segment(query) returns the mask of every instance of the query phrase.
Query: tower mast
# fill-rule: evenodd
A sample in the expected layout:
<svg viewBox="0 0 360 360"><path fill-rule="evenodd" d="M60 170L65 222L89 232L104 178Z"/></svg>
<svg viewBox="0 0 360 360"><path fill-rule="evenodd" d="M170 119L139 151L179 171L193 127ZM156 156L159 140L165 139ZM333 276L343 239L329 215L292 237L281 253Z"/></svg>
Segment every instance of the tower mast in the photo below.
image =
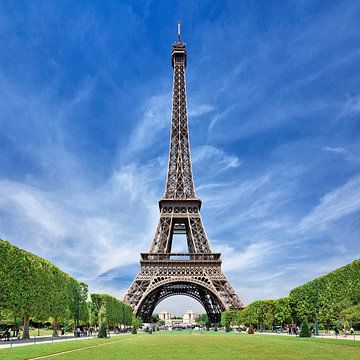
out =
<svg viewBox="0 0 360 360"><path fill-rule="evenodd" d="M168 170L165 194L164 198L169 199L186 199L195 198L195 194L191 163L188 124L188 120L186 92L185 70L187 63L187 56L186 45L181 41L180 34L180 23L178 23L178 35L177 42L173 44L172 49L173 85L172 112L172 116L170 140L170 148Z"/></svg>

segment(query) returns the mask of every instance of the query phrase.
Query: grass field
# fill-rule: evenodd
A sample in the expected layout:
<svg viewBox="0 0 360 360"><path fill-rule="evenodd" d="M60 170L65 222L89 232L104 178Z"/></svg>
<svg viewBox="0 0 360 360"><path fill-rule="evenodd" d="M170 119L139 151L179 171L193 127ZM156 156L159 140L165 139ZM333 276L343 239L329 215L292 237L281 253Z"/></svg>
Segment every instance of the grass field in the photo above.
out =
<svg viewBox="0 0 360 360"><path fill-rule="evenodd" d="M77 351L57 355L55 358L64 359L145 359L160 359L183 359L187 360L194 359L204 360L215 359L300 359L327 359L343 358L349 360L360 359L360 342L340 340L308 339L280 336L213 333L156 333L152 335L143 334L114 337L107 339L96 339L29 346L0 350L0 359L25 359L72 350Z"/></svg>

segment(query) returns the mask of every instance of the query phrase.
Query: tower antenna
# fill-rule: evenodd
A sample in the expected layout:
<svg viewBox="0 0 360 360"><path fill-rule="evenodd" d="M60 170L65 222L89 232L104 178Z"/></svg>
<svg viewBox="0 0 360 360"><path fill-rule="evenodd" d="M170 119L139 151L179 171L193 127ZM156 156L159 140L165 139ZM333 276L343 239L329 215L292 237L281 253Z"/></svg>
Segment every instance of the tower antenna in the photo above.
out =
<svg viewBox="0 0 360 360"><path fill-rule="evenodd" d="M181 31L180 33L181 22L179 19L177 23L178 27L178 32L177 37L179 44L181 41Z"/></svg>

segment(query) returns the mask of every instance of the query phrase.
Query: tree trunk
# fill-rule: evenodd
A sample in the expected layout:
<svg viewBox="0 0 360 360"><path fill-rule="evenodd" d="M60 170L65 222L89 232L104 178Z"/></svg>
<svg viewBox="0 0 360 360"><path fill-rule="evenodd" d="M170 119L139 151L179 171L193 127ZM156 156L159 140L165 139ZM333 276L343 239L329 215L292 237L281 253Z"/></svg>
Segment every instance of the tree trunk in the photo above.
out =
<svg viewBox="0 0 360 360"><path fill-rule="evenodd" d="M28 339L30 338L29 331L29 315L27 314L24 315L24 319L23 334L22 339Z"/></svg>
<svg viewBox="0 0 360 360"><path fill-rule="evenodd" d="M14 319L13 336L14 338L16 335L17 324L16 317Z"/></svg>
<svg viewBox="0 0 360 360"><path fill-rule="evenodd" d="M52 336L54 337L58 337L58 327L59 323L58 322L58 318L54 318L53 321L53 332Z"/></svg>

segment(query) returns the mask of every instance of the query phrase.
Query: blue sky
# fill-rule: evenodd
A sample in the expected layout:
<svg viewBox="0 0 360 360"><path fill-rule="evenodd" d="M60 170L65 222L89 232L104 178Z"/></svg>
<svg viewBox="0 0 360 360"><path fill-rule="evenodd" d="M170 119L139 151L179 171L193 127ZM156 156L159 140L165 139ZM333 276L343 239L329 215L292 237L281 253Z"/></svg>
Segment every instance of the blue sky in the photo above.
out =
<svg viewBox="0 0 360 360"><path fill-rule="evenodd" d="M170 123L172 74L170 51L176 36L176 20L182 19L182 36L188 47L187 87L193 167L197 195L203 200L202 215L213 251L222 251L224 271L241 297L248 303L255 299L285 296L291 288L360 257L360 24L360 4L355 1L227 1L101 1L97 2L1 1L0 10L0 237L50 260L72 275L88 283L91 291L106 292L121 298L139 269L139 252L148 252L158 219L158 201L164 192ZM171 298L162 305L174 312L180 312L193 304Z"/></svg>

